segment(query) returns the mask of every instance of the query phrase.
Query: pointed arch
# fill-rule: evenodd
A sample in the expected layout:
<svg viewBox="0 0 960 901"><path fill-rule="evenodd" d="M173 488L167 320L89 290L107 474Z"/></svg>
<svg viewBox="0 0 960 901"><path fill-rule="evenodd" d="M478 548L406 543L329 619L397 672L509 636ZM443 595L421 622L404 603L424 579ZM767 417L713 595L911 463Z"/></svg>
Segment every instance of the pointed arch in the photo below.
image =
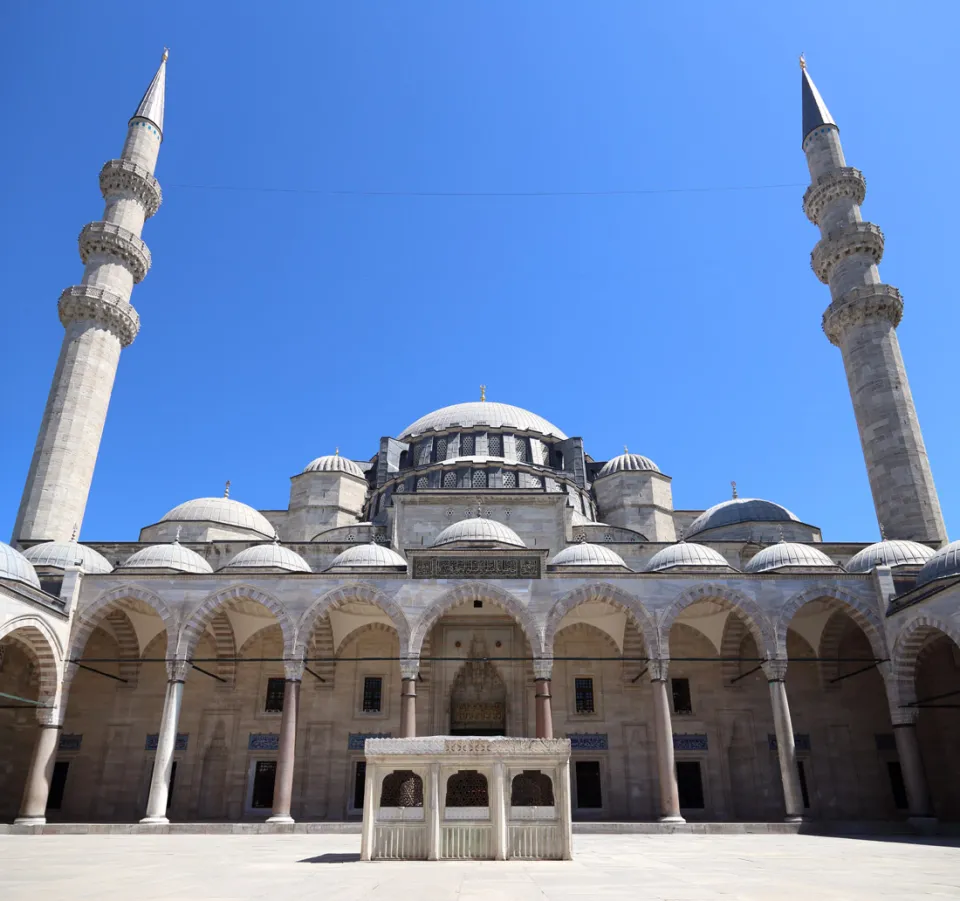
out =
<svg viewBox="0 0 960 901"><path fill-rule="evenodd" d="M295 641L295 627L285 606L275 597L257 588L241 584L218 590L207 596L186 619L177 648L177 656L186 658L192 656L197 644L207 627L220 610L234 601L246 600L256 602L268 610L274 615L283 635L284 656L292 658Z"/></svg>
<svg viewBox="0 0 960 901"><path fill-rule="evenodd" d="M493 584L482 582L468 582L451 589L432 602L417 623L410 638L409 649L409 656L418 658L425 637L442 616L449 610L470 601L477 600L493 603L506 611L520 626L536 656L541 648L541 637L534 618L527 609L513 594Z"/></svg>
<svg viewBox="0 0 960 901"><path fill-rule="evenodd" d="M549 612L544 630L543 645L548 656L552 653L553 645L560 623L567 614L580 605L592 601L600 601L621 610L627 614L628 622L632 623L642 636L646 647L646 653L651 655L657 646L656 627L652 616L637 598L616 586L608 583L595 582L579 586L560 598Z"/></svg>
<svg viewBox="0 0 960 901"><path fill-rule="evenodd" d="M136 600L151 608L163 621L167 635L167 656L172 656L175 649L179 630L178 620L172 609L156 594L140 586L132 585L123 585L100 594L90 605L79 610L73 624L67 658L72 661L81 656L92 632L110 612L110 608L126 600Z"/></svg>
<svg viewBox="0 0 960 901"><path fill-rule="evenodd" d="M663 656L668 656L670 630L683 610L699 601L713 601L740 617L755 639L760 656L775 656L774 628L764 611L754 599L738 590L724 585L713 583L692 586L681 593L665 608L661 611L658 618L660 649Z"/></svg>
<svg viewBox="0 0 960 901"><path fill-rule="evenodd" d="M301 617L296 630L296 644L299 654L310 644L316 624L331 611L351 602L362 602L377 606L390 619L400 638L401 656L410 645L410 629L408 621L401 607L390 597L374 586L367 583L350 583L330 590L319 597Z"/></svg>
<svg viewBox="0 0 960 901"><path fill-rule="evenodd" d="M897 705L911 704L917 701L916 684L916 676L919 659L924 647L933 636L944 636L952 640L960 648L960 625L930 614L924 613L911 619L901 628L891 655L891 668Z"/></svg>
<svg viewBox="0 0 960 901"><path fill-rule="evenodd" d="M778 656L786 658L786 639L789 626L797 612L808 603L819 600L825 601L844 612L854 620L867 636L874 654L879 661L889 657L883 625L878 612L869 602L836 585L818 583L791 597L781 609L776 627L776 645Z"/></svg>
<svg viewBox="0 0 960 901"><path fill-rule="evenodd" d="M748 640L752 643L757 657L761 657L761 652L756 643L756 638L750 630L745 619L741 616L735 615L728 617L724 625L720 650L723 687L735 689L743 684L735 681L744 671L754 668L758 664L749 662L744 667L744 661L735 658L743 657L744 642Z"/></svg>
<svg viewBox="0 0 960 901"><path fill-rule="evenodd" d="M59 640L53 631L39 616L23 615L12 619L0 626L0 641L7 639L19 645L36 664L39 678L38 700L44 708L56 706L61 685L62 667L62 648Z"/></svg>

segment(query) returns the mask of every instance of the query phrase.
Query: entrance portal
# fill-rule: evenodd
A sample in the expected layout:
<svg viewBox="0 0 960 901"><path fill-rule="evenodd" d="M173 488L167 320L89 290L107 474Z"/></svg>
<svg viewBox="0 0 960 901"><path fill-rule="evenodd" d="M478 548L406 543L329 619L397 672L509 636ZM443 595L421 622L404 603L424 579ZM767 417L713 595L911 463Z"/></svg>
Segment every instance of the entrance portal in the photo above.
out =
<svg viewBox="0 0 960 901"><path fill-rule="evenodd" d="M486 643L482 637L475 634L471 640L468 660L458 672L452 685L450 711L450 734L454 736L505 736L506 712L506 686L496 667L487 657L488 653Z"/></svg>

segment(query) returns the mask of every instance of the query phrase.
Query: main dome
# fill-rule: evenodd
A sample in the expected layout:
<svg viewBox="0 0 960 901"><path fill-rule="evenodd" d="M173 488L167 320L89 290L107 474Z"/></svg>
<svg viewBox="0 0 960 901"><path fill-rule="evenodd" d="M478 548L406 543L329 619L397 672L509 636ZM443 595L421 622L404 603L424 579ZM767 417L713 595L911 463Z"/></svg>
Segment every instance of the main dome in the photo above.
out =
<svg viewBox="0 0 960 901"><path fill-rule="evenodd" d="M767 500L751 498L735 498L720 503L706 510L692 522L686 532L688 537L715 528L743 523L760 522L801 522L794 514L783 506Z"/></svg>
<svg viewBox="0 0 960 901"><path fill-rule="evenodd" d="M247 530L272 538L276 537L275 529L260 512L247 505L226 497L211 497L194 499L181 504L171 510L162 518L160 522L210 522Z"/></svg>
<svg viewBox="0 0 960 901"><path fill-rule="evenodd" d="M432 547L438 547L460 543L474 543L497 544L523 548L525 545L522 539L509 527L498 522L484 518L477 517L456 522L442 530L433 543Z"/></svg>
<svg viewBox="0 0 960 901"><path fill-rule="evenodd" d="M407 440L428 432L440 432L457 428L470 429L482 427L537 433L564 441L568 437L555 426L540 416L518 407L501 403L478 401L452 405L430 413L411 424L398 436L402 440Z"/></svg>

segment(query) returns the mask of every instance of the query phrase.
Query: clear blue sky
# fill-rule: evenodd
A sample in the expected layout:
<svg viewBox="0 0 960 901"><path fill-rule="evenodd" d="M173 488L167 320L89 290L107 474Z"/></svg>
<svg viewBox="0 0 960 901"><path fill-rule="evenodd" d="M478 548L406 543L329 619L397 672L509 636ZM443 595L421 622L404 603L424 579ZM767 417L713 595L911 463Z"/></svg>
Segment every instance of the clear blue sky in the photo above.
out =
<svg viewBox="0 0 960 901"><path fill-rule="evenodd" d="M869 181L864 212L888 237L882 277L902 290L908 307L899 333L948 527L960 532L955 360L960 318L955 296L958 231L956 48L960 9L956 3L777 3L507 2L99 3L7 2L0 13L5 39L0 65L4 329L0 333L0 378L5 386L0 463L0 537L9 537L63 332L55 311L59 293L82 277L75 236L102 212L96 173L121 150L126 125L167 44L170 48L165 137L158 168L165 202L143 231L155 265L133 296L143 330L122 358L81 538L128 540L183 499L220 493L229 477L236 498L261 508L286 507L290 476L323 452L369 459L380 440L434 408L487 395L535 411L584 441L594 459L607 459L627 444L671 474L677 508L701 508L726 498L733 478L744 496L770 497L823 528L826 540L873 540L878 532L840 356L819 329L828 294L809 269L809 253L819 235L800 210L807 174L801 147L799 51L840 125L847 158ZM581 196L408 196L417 192L629 192L655 193ZM348 195L325 192L400 192L406 196Z"/></svg>

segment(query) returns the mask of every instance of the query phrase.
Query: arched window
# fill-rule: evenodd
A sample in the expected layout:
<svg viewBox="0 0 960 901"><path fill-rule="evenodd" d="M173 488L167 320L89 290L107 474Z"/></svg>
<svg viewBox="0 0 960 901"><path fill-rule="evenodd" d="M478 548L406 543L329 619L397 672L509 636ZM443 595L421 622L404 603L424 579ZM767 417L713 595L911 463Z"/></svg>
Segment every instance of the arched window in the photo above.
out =
<svg viewBox="0 0 960 901"><path fill-rule="evenodd" d="M515 436L516 461L523 463L528 462L529 456L528 452L527 439L519 436Z"/></svg>
<svg viewBox="0 0 960 901"><path fill-rule="evenodd" d="M503 444L502 435L496 434L490 434L488 437L488 455L494 457L503 457Z"/></svg>
<svg viewBox="0 0 960 901"><path fill-rule="evenodd" d="M436 439L435 448L435 458L437 462L443 462L447 456L447 437L441 437Z"/></svg>
<svg viewBox="0 0 960 901"><path fill-rule="evenodd" d="M504 470L502 474L503 486L505 488L517 488L517 472L510 470Z"/></svg>
<svg viewBox="0 0 960 901"><path fill-rule="evenodd" d="M489 806L487 779L484 775L475 770L462 770L450 776L447 783L445 803L445 807L485 807Z"/></svg>
<svg viewBox="0 0 960 901"><path fill-rule="evenodd" d="M448 489L453 489L457 488L457 475L456 471L448 471L443 474L443 488Z"/></svg>
<svg viewBox="0 0 960 901"><path fill-rule="evenodd" d="M487 488L487 474L485 470L479 469L472 471L472 488Z"/></svg>
<svg viewBox="0 0 960 901"><path fill-rule="evenodd" d="M380 802L380 807L423 807L423 786L421 777L409 769L391 772L383 781Z"/></svg>
<svg viewBox="0 0 960 901"><path fill-rule="evenodd" d="M511 805L517 807L544 806L555 806L552 781L550 777L540 771L532 770L526 770L514 777L511 789Z"/></svg>
<svg viewBox="0 0 960 901"><path fill-rule="evenodd" d="M471 434L462 434L460 440L460 456L472 456L475 452L475 436Z"/></svg>

